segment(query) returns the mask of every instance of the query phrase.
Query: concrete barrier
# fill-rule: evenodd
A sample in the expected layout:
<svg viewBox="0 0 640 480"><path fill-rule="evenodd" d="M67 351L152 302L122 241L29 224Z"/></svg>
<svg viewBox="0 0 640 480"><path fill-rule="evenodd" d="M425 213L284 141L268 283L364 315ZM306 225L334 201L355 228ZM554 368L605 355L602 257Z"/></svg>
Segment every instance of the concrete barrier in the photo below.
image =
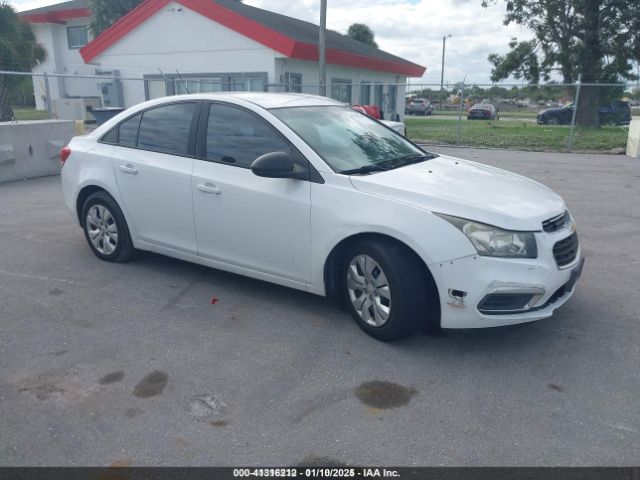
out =
<svg viewBox="0 0 640 480"><path fill-rule="evenodd" d="M640 116L633 116L629 128L629 133L626 154L631 157L640 159Z"/></svg>
<svg viewBox="0 0 640 480"><path fill-rule="evenodd" d="M41 121L27 121L15 123L9 122L0 122L0 183L38 177L58 174L60 170L59 152L61 148L67 144L75 134L75 122L62 120L43 120Z"/></svg>

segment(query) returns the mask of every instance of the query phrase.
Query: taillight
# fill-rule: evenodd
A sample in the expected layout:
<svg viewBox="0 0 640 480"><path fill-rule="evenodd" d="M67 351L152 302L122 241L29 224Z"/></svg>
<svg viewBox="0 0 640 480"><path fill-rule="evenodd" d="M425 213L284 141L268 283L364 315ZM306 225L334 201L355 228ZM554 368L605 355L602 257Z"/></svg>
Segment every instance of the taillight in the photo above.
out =
<svg viewBox="0 0 640 480"><path fill-rule="evenodd" d="M70 155L71 151L70 147L66 146L60 150L60 157L61 165L63 166Z"/></svg>

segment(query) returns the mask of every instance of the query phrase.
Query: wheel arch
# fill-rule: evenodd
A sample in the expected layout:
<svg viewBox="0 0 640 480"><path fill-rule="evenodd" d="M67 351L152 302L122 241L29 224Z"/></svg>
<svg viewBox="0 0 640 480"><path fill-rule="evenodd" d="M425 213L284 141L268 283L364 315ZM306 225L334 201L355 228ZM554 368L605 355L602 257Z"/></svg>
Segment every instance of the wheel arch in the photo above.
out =
<svg viewBox="0 0 640 480"><path fill-rule="evenodd" d="M93 193L100 192L104 192L114 198L112 194L107 189L102 186L95 184L89 184L82 187L79 191L76 197L76 201L75 208L78 221L81 227L83 226L83 220L81 216L83 206L86 201Z"/></svg>
<svg viewBox="0 0 640 480"><path fill-rule="evenodd" d="M418 262L424 275L428 285L433 289L430 293L434 300L433 304L437 311L438 318L440 318L441 308L437 285L433 276L428 266L422 257L410 246L406 243L390 235L376 232L361 232L350 235L344 238L334 246L325 261L323 273L324 277L325 293L328 298L339 301L341 297L339 289L342 281L340 277L340 267L344 261L344 254L348 246L352 245L353 243L367 239L376 239L394 242L398 244L410 254L415 257L416 262Z"/></svg>

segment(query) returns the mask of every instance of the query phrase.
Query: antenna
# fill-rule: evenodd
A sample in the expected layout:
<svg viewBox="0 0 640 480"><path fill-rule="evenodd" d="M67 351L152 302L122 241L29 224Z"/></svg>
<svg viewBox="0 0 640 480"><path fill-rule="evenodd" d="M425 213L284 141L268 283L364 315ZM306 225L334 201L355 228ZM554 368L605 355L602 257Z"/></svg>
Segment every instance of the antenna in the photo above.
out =
<svg viewBox="0 0 640 480"><path fill-rule="evenodd" d="M177 68L176 71L176 72L180 81L181 81L188 95L190 92L187 85L182 78Z"/></svg>

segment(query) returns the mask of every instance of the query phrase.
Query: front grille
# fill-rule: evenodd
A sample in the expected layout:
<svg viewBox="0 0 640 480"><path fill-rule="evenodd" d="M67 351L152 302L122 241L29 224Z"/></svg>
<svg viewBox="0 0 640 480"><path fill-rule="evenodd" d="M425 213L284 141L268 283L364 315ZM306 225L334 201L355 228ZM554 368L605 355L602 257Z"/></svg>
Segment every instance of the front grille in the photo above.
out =
<svg viewBox="0 0 640 480"><path fill-rule="evenodd" d="M576 232L569 237L556 243L553 249L554 256L559 267L562 267L571 264L577 257L579 246L578 234Z"/></svg>
<svg viewBox="0 0 640 480"><path fill-rule="evenodd" d="M548 233L552 233L560 230L564 228L571 220L568 210L563 213L563 214L548 220L544 221L542 225L544 231Z"/></svg>

